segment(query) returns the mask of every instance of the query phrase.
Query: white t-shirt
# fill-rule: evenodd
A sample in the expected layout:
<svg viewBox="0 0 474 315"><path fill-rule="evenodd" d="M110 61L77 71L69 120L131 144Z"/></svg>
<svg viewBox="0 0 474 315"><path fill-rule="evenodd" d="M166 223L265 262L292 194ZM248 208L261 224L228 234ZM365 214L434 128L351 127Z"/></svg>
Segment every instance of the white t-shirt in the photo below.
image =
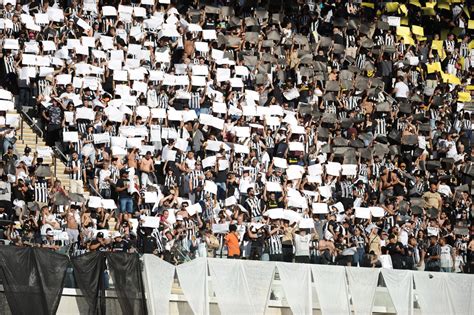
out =
<svg viewBox="0 0 474 315"><path fill-rule="evenodd" d="M309 256L310 252L310 248L309 250L311 239L311 235L309 234L302 236L296 233L295 238L295 256Z"/></svg>
<svg viewBox="0 0 474 315"><path fill-rule="evenodd" d="M443 246L441 246L440 263L441 267L444 268L451 268L453 267L452 254L452 246L451 246L447 244Z"/></svg>
<svg viewBox="0 0 474 315"><path fill-rule="evenodd" d="M457 150L456 145L454 141L446 141L445 145L449 148L447 154L446 152L446 157L449 158L455 158L457 155Z"/></svg>
<svg viewBox="0 0 474 315"><path fill-rule="evenodd" d="M401 81L395 84L396 94L395 92L395 97L406 98L408 98L409 90L409 89L408 85Z"/></svg>
<svg viewBox="0 0 474 315"><path fill-rule="evenodd" d="M380 263L381 261L382 267L382 268L389 269L393 269L393 265L392 263L391 256L389 255L381 255L379 258Z"/></svg>

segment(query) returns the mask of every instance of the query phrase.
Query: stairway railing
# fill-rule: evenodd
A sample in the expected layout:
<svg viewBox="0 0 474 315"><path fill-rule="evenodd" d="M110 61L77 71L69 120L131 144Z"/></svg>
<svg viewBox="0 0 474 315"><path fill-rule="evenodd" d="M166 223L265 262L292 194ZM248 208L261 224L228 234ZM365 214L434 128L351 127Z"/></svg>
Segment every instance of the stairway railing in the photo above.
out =
<svg viewBox="0 0 474 315"><path fill-rule="evenodd" d="M24 137L24 122L25 118L29 123L30 127L35 131L36 137L35 142L37 145L38 141L38 133L41 138L44 138L44 133L40 126L37 124L36 120L29 116L25 110L21 110L19 113L21 118L20 123L20 139L24 141L23 135Z"/></svg>

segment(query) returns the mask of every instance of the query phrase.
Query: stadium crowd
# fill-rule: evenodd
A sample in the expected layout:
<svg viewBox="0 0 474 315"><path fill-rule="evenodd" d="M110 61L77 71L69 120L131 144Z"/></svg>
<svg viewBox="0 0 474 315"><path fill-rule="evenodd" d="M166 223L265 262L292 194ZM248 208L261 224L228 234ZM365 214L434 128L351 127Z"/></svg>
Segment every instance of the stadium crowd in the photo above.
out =
<svg viewBox="0 0 474 315"><path fill-rule="evenodd" d="M66 189L43 162L43 152L16 151L17 131L1 102L2 169L0 216L4 221L3 242L21 246L40 244L55 250L71 250L76 254L91 250L134 251L156 254L174 263L204 256L456 272L474 272L474 228L472 224L472 185L474 149L471 145L474 78L474 20L471 1L429 1L369 2L327 0L313 1L176 1L125 0L117 1L3 1L1 24L0 85L15 96L17 110L30 110L44 130L46 144L58 147L69 159L66 171L71 177Z"/></svg>

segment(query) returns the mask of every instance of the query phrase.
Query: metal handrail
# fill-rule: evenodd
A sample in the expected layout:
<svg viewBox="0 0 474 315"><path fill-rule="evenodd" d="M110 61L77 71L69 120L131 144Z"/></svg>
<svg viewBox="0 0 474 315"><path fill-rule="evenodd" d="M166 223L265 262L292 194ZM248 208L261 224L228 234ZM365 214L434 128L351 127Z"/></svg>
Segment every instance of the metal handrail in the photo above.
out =
<svg viewBox="0 0 474 315"><path fill-rule="evenodd" d="M32 129L36 129L39 133L42 139L43 137L44 139L44 133L43 131L38 125L33 118L29 116L25 110L21 110L20 114L21 113L23 117L30 121ZM22 126L22 137L23 135L23 124Z"/></svg>
<svg viewBox="0 0 474 315"><path fill-rule="evenodd" d="M68 159L64 153L60 151L58 147L56 146L52 146L52 149L54 153L60 156L60 157L63 161L64 162L68 162Z"/></svg>
<svg viewBox="0 0 474 315"><path fill-rule="evenodd" d="M87 184L90 190L92 190L98 197L103 198L103 197L94 187L88 180L87 183Z"/></svg>

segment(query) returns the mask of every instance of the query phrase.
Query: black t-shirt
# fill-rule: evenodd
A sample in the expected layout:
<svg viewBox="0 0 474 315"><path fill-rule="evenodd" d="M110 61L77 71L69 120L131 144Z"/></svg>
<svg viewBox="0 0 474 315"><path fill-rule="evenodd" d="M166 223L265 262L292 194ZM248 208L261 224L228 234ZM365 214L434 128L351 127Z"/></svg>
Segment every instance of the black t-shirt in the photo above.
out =
<svg viewBox="0 0 474 315"><path fill-rule="evenodd" d="M129 183L130 181L127 179L119 179L116 184L117 188L121 188L126 187ZM128 189L125 189L125 190L118 192L118 194L120 198L124 198L131 197L131 195L128 191Z"/></svg>
<svg viewBox="0 0 474 315"><path fill-rule="evenodd" d="M96 252L97 251L105 252L108 251L108 246L104 245L101 244L100 246L96 248ZM91 242L91 246L93 246L101 243L97 240L92 240Z"/></svg>
<svg viewBox="0 0 474 315"><path fill-rule="evenodd" d="M403 249L403 244L399 242L396 243L389 243L386 248L387 248L389 254L390 254L394 268L397 269L399 269L402 265L403 254L398 251L397 246L401 249Z"/></svg>
<svg viewBox="0 0 474 315"><path fill-rule="evenodd" d="M129 245L127 241L123 240L122 240L118 242L114 241L112 244L112 252L127 252L129 248Z"/></svg>
<svg viewBox="0 0 474 315"><path fill-rule="evenodd" d="M226 182L227 174L228 173L227 170L221 170L223 171L218 171L216 175L215 182L223 183Z"/></svg>
<svg viewBox="0 0 474 315"><path fill-rule="evenodd" d="M143 240L143 253L147 253L151 254L157 247L156 239L153 237L149 235L147 235Z"/></svg>

